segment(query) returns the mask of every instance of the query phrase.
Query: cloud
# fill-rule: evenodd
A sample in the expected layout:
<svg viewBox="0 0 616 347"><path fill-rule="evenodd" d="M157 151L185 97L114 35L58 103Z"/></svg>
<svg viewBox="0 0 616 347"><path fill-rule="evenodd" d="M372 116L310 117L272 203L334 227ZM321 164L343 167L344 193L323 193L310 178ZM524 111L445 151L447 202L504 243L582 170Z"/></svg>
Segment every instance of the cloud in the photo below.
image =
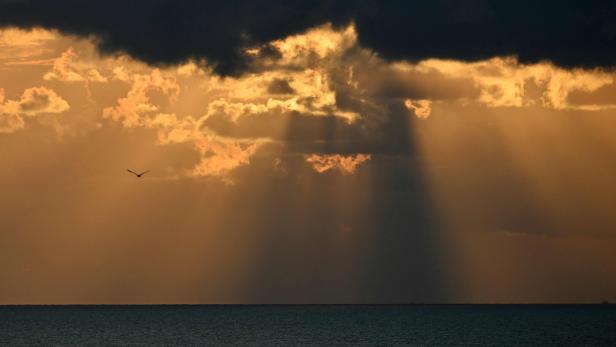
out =
<svg viewBox="0 0 616 347"><path fill-rule="evenodd" d="M344 174L353 174L359 165L371 159L371 155L367 154L360 154L344 156L338 154L334 155L327 155L313 154L305 157L306 161L311 164L313 169L319 173L323 173L333 169L339 169Z"/></svg>
<svg viewBox="0 0 616 347"><path fill-rule="evenodd" d="M15 65L22 64L33 58L37 57L50 51L46 44L57 39L57 35L51 31L38 28L26 31L13 28L3 28L0 32L0 62L9 65Z"/></svg>
<svg viewBox="0 0 616 347"><path fill-rule="evenodd" d="M513 57L501 57L475 62L429 59L415 63L404 61L391 63L378 54L359 45L356 25L337 26L328 24L253 47L244 53L254 56L248 67L253 73L222 78L196 60L176 66L154 68L123 55L99 56L94 49L94 41L75 40L54 59L52 69L44 75L46 80L65 83L84 82L92 105L99 103L109 106L102 108L102 117L128 128L154 129L158 134L158 144L185 143L192 145L201 156L200 168L185 174L189 176L225 176L238 167L248 165L262 143L273 142L291 153L302 155L316 153L345 157L361 154L407 155L414 151L409 131L414 122L409 114L424 118L437 114L445 103L465 107L477 103L493 107L518 107L537 106L558 109L582 108L591 110L594 105L569 102L569 95L577 91L593 92L613 83L613 76L602 70L563 69L549 63L523 64ZM95 100L94 93L106 93L93 81L105 81L129 86L128 92L123 97L106 97L105 101ZM20 128L19 118L11 117L10 129Z"/></svg>
<svg viewBox="0 0 616 347"><path fill-rule="evenodd" d="M368 1L368 10L355 17L360 43L371 48L391 60L406 60L417 61L429 58L451 59L467 61L477 61L499 56L515 56L523 64L550 61L561 67L612 67L616 61L616 49L613 44L616 38L616 31L613 25L615 12L613 3L603 2L565 2L553 0L535 2L530 0L514 1L446 1L390 2Z"/></svg>
<svg viewBox="0 0 616 347"><path fill-rule="evenodd" d="M356 26L350 25L338 27L327 24L252 48L247 54L255 56L249 67L253 73L222 78L196 60L177 66L154 68L123 55L99 56L94 49L94 41L75 40L54 59L53 68L44 75L47 80L71 85L79 81L84 82L92 105L97 103L108 105L102 109L103 118L121 123L124 127L154 129L159 133L159 139L185 134L187 124L206 134L209 141L221 139L222 147L228 146L230 152L254 155L254 151L245 151L256 139L275 142L294 154L324 153L331 155L351 155L359 153L406 155L413 151L409 131L413 123L408 114L423 118L437 114L445 102L463 107L478 103L492 107L523 107L539 105L546 108L569 109L573 108L592 109L597 105L570 102L569 94L579 91L591 93L612 83L614 76L602 70L563 69L549 63L523 64L513 57L501 57L472 63L452 60L429 59L415 63L402 61L391 63L371 50L359 46ZM93 93L109 94L96 83L88 85L89 80L128 85L129 91L123 97L110 96L97 100ZM191 143L204 157L210 156L196 147L197 136L192 135L182 143ZM239 166L246 165L247 160L238 160ZM217 172L213 168L197 172ZM600 108L610 108L611 104L602 104ZM13 121L12 129L20 123Z"/></svg>
<svg viewBox="0 0 616 347"><path fill-rule="evenodd" d="M240 166L246 165L250 163L250 158L254 155L260 144L259 142L250 143L225 140L218 137L207 138L207 136L195 143L202 154L201 160L192 171L193 176L223 176L232 170Z"/></svg>
<svg viewBox="0 0 616 347"><path fill-rule="evenodd" d="M5 100L4 89L0 89L0 132L5 133L11 133L24 128L26 123L23 117L33 117L45 114L59 114L68 111L70 108L69 104L52 90L45 87L35 87L26 89L18 100Z"/></svg>
<svg viewBox="0 0 616 347"><path fill-rule="evenodd" d="M160 92L169 102L175 102L181 90L174 73L153 68L149 74L132 73L129 69L116 69L116 75L120 76L122 81L130 81L132 85L126 96L118 99L117 105L103 109L102 117L117 122L128 128L149 128L158 130L158 144L167 145L185 143L191 144L200 153L200 160L193 169L183 174L192 177L201 177L208 176L219 177L228 183L233 181L227 176L233 169L250 163L250 158L264 141L257 139L234 139L221 136L202 126L202 120L189 116L179 118L175 113L166 113L161 110L161 100L154 101L150 95L154 92ZM220 103L213 103L210 109L216 109ZM234 107L223 103L220 107ZM229 109L223 112L230 113Z"/></svg>
<svg viewBox="0 0 616 347"><path fill-rule="evenodd" d="M19 130L23 129L25 126L25 122L23 118L16 114L6 114L0 113L0 133L12 133Z"/></svg>
<svg viewBox="0 0 616 347"><path fill-rule="evenodd" d="M200 154L200 161L192 170L185 173L191 177L220 177L227 183L234 183L229 174L238 167L250 164L250 159L256 152L259 147L267 141L262 139L236 139L220 136L205 128L200 127L199 122L190 117L178 120L173 116L159 116L150 125L160 125L159 138L159 143L166 145L176 143L191 143ZM161 123L155 121L161 118L165 118Z"/></svg>
<svg viewBox="0 0 616 347"><path fill-rule="evenodd" d="M290 85L288 80L276 78L272 80L268 86L267 91L268 93L273 94L293 94L295 91Z"/></svg>
<svg viewBox="0 0 616 347"><path fill-rule="evenodd" d="M519 107L535 105L557 109L581 108L588 107L592 109L592 105L575 105L567 102L569 94L578 91L591 92L614 82L613 76L608 72L597 69L566 69L560 68L550 63L524 64L512 57L500 57L482 61L468 63L457 61L430 59L414 64L401 63L397 65L400 70L427 73L436 72L451 79L471 79L479 92L477 101L491 107ZM534 86L537 95L530 95L529 86Z"/></svg>
<svg viewBox="0 0 616 347"><path fill-rule="evenodd" d="M84 272L59 273L60 277L94 285L76 289L95 292L100 283L123 283L135 273L161 273L155 261L140 262L161 242L173 245L186 259L163 252L160 262L169 271L207 258L219 273L245 275L234 262L238 254L245 254L248 277L231 284L247 283L242 298L224 295L213 299L194 283L209 287L222 279L199 265L190 271L176 271L200 301L282 302L296 300L374 302L407 302L447 297L448 283L440 276L459 269L456 254L470 254L477 241L501 236L500 232L463 240L463 252L449 252L447 238L473 234L477 230L505 230L549 235L613 233L614 169L611 150L616 127L610 110L586 111L578 108L613 104L613 75L601 69L562 69L551 63L524 64L512 56L469 62L434 59L391 63L380 53L358 45L356 27L322 26L253 48L254 61L247 66L249 73L223 79L197 59L182 65L152 67L124 56L91 56L85 41L64 36L53 60L66 65L8 67L0 72L7 94L0 93L0 106L10 105L15 112L0 115L0 131L28 130L2 137L2 176L8 190L2 227L24 237L2 245L30 255L11 245L34 239L31 249L37 250L41 235L76 246L100 234L102 248L93 256L91 247L71 247ZM88 128L77 135L51 142L33 123L54 118ZM38 82L50 87L72 106L69 114L39 117L53 98L21 92ZM152 176L140 185L124 174L125 165L153 169ZM122 293L102 293L101 300L123 300L144 288L139 278ZM91 65L109 82L90 83L92 102L86 102L84 90ZM120 254L118 263L95 273L91 271L105 254ZM55 255L51 253L38 261L39 278L57 278L46 265ZM512 247L500 239L482 246L495 254ZM185 300L186 290L162 293L163 300ZM156 288L176 282L156 275L148 287ZM520 260L529 254L527 244L518 246ZM54 185L41 185L41 175L54 178ZM69 40L76 56L62 55ZM548 249L534 248L532 254L555 254ZM219 245L223 233L232 252ZM74 270L67 261L53 268ZM486 293L491 291L494 276L486 280ZM20 277L19 264L6 267ZM40 81L45 72L56 73L54 78ZM225 202L203 208L205 200ZM151 237L141 250L126 241L142 244ZM32 78L22 78L24 69L30 69ZM35 199L25 195L34 186ZM178 232L168 233L168 226L177 226ZM131 228L129 241L122 228ZM135 265L119 275L125 264ZM92 281L82 280L92 272Z"/></svg>
<svg viewBox="0 0 616 347"><path fill-rule="evenodd" d="M410 99L406 99L404 103L408 109L413 111L418 118L424 119L429 117L431 112L431 107L430 107L432 102L429 100L425 100L425 99L414 101Z"/></svg>
<svg viewBox="0 0 616 347"><path fill-rule="evenodd" d="M18 109L17 113L29 116L34 116L39 114L52 113L61 113L66 111L70 108L67 102L57 95L53 90L43 87L33 87L25 90L20 99L16 105ZM5 112L11 112L12 104L8 103L5 108Z"/></svg>
<svg viewBox="0 0 616 347"><path fill-rule="evenodd" d="M176 98L180 88L173 76L158 69L154 69L148 74L133 74L129 76L125 71L119 70L123 79L132 81L132 85L126 97L118 99L116 106L104 108L102 114L103 118L108 118L121 123L126 127L133 127L142 126L149 127L152 120L159 112L159 107L152 103L148 94L150 91L159 91L172 99Z"/></svg>
<svg viewBox="0 0 616 347"><path fill-rule="evenodd" d="M0 105L0 113L5 114L15 114L23 116L35 116L41 114L58 114L66 111L70 109L68 103L58 95L54 90L43 87L34 87L26 89L18 100L7 100ZM4 100L4 95L0 99L0 100Z"/></svg>
<svg viewBox="0 0 616 347"><path fill-rule="evenodd" d="M78 61L77 62L78 54L71 48L67 49L62 55L53 61L53 69L44 75L44 80L57 80L67 82L107 82L107 80L92 64L88 64Z"/></svg>
<svg viewBox="0 0 616 347"><path fill-rule="evenodd" d="M128 5L120 1L102 2L80 2L60 1L52 3L45 1L6 3L0 4L0 25L13 25L25 27L54 27L61 31L84 36L94 35L98 38L100 50L104 52L125 52L140 60L157 64L173 64L187 61L192 58L205 58L219 73L228 74L237 73L246 67L248 60L242 49L289 35L329 21L338 22L344 14L342 10L343 4L324 2L305 3L276 0L259 5L246 1L237 3L188 1L180 3L169 1L137 1Z"/></svg>
<svg viewBox="0 0 616 347"><path fill-rule="evenodd" d="M0 3L0 26L56 28L61 31L86 37L95 35L101 52L125 52L138 59L153 64L176 64L193 59L210 63L218 74L240 74L248 69L251 58L249 49L329 22L337 26L355 23L360 43L386 59L418 61L431 58L477 61L499 56L517 56L521 63L535 63L546 60L563 67L612 67L616 61L616 30L614 26L614 4L610 2L566 2L551 0L539 2L528 0L505 2L475 0L462 2L450 0L437 1L385 2L374 0L313 1L309 2L273 0L257 5L252 1L216 2L186 1L139 1L128 4L122 1L88 2L31 0L31 1ZM329 47L316 43L319 52L327 51Z"/></svg>
<svg viewBox="0 0 616 347"><path fill-rule="evenodd" d="M166 115L160 114L148 122L147 126L159 128L159 143L165 145L177 143L191 143L200 154L200 161L187 175L193 177L205 177L210 176L222 178L226 183L232 183L229 173L238 167L250 164L250 159L259 147L267 141L262 139L234 139L218 135L206 128L201 127L198 121L191 117L186 117L180 120L173 115Z"/></svg>
<svg viewBox="0 0 616 347"><path fill-rule="evenodd" d="M574 90L567 95L567 99L565 102L570 105L577 106L587 106L592 105L600 107L609 107L614 105L614 95L616 95L616 83L612 83L604 85L599 88L591 90L582 90L578 89Z"/></svg>

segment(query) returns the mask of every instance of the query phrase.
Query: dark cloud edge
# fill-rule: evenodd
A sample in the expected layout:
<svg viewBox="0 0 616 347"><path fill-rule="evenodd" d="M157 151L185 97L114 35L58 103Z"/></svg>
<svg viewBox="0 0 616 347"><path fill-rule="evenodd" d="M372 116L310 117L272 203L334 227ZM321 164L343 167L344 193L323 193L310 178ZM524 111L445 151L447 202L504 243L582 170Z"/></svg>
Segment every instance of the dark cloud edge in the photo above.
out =
<svg viewBox="0 0 616 347"><path fill-rule="evenodd" d="M561 67L608 68L616 67L616 1L592 2L544 0L540 2L524 0L514 2L479 0L461 2L452 0L421 1L329 0L218 1L214 2L153 0L137 1L14 0L0 2L0 27L14 26L23 28L42 27L84 37L96 37L99 50L103 53L126 53L137 59L153 65L170 65L192 60L206 60L220 76L239 75L250 68L250 60L242 52L244 48L257 46L327 23L338 27L354 23L362 46L373 50L385 59L417 61L428 58L438 58L474 61L497 56L517 56L522 64L548 60Z"/></svg>

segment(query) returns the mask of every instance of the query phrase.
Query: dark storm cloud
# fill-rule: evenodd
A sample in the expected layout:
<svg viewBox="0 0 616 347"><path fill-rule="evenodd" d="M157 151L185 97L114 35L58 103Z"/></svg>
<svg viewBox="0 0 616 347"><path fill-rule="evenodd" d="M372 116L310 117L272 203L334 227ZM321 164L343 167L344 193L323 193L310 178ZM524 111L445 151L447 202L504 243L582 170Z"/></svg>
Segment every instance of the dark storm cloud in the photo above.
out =
<svg viewBox="0 0 616 347"><path fill-rule="evenodd" d="M609 1L463 1L382 1L360 0L333 1L327 0L301 1L297 0L253 1L118 1L30 0L30 1L0 1L0 26L14 25L22 27L43 26L83 36L93 35L99 38L99 48L105 52L126 52L143 61L160 64L177 63L192 58L205 58L220 74L235 74L247 68L248 62L241 49L260 44L328 22L339 25L355 22L361 45L373 49L385 58L417 60L431 57L476 60L502 55L517 55L521 62L551 61L562 66L613 66L616 59L616 3Z"/></svg>
<svg viewBox="0 0 616 347"><path fill-rule="evenodd" d="M494 1L484 0L456 1L443 0L439 1L400 2L396 1L374 3L370 10L355 18L361 44L370 47L390 59L405 59L416 60L429 57L448 58L463 60L476 60L505 55L517 55L521 63L526 63L549 60L560 66L614 66L616 59L616 3L612 1Z"/></svg>

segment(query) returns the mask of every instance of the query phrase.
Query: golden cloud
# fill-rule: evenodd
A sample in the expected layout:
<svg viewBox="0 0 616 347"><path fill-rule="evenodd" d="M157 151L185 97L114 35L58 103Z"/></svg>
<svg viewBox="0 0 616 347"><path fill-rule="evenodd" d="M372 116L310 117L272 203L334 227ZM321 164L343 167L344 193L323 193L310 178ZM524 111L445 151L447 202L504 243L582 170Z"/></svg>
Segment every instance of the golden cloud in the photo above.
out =
<svg viewBox="0 0 616 347"><path fill-rule="evenodd" d="M322 65L323 61L327 60L336 59L342 54L357 43L357 35L354 26L351 25L341 30L334 30L331 24L324 24L326 25L311 29L303 33L289 36L283 39L272 41L269 46L275 49L281 55L275 58L263 57L262 52L263 48L259 47L250 48L245 50L245 54L253 57L257 59L256 64L266 70L272 70L278 67L283 66L288 68L293 67L302 67Z"/></svg>
<svg viewBox="0 0 616 347"><path fill-rule="evenodd" d="M125 127L136 127L153 128L158 130L158 140L161 145L176 143L191 143L201 155L200 161L187 175L192 177L205 176L213 176L222 177L225 181L231 182L227 176L232 170L240 166L249 164L252 156L263 141L259 140L238 140L226 138L217 135L201 125L202 120L187 116L179 119L175 114L161 112L159 106L152 101L148 93L152 91L159 91L171 101L176 100L181 90L175 76L170 72L154 69L148 74L131 74L128 70L123 69L114 71L125 79L133 83L126 97L120 98L117 105L103 109L103 117L120 123ZM233 106L220 100L209 105L212 113L217 109L221 112L230 113ZM250 105L242 105L234 111L242 113L241 108L250 109ZM201 118L206 119L207 115Z"/></svg>
<svg viewBox="0 0 616 347"><path fill-rule="evenodd" d="M68 111L70 108L67 102L59 96L52 90L45 87L36 87L26 89L18 100L5 100L4 90L0 90L0 132L5 133L11 133L25 127L25 122L24 117L32 117L45 114L58 114Z"/></svg>
<svg viewBox="0 0 616 347"><path fill-rule="evenodd" d="M46 45L58 39L58 35L52 31L40 29L24 30L12 28L0 30L0 63L7 65L14 63L19 63L31 58L36 57L49 52L50 48Z"/></svg>
<svg viewBox="0 0 616 347"><path fill-rule="evenodd" d="M545 107L557 109L570 109L575 108L590 109L597 108L596 105L572 105L567 102L568 95L575 91L583 91L590 92L595 91L604 86L614 83L613 76L604 71L576 69L568 70L557 67L550 63L540 63L527 65L519 63L515 58L505 57L470 63L449 60L429 59L414 65L403 63L396 64L397 68L403 71L416 71L425 72L436 71L446 76L454 78L471 78L480 90L479 102L491 107L522 107L538 104ZM526 91L532 82L540 91L540 98L531 98Z"/></svg>
<svg viewBox="0 0 616 347"><path fill-rule="evenodd" d="M371 159L371 154L360 154L344 156L339 154L329 155L312 154L306 156L305 160L312 165L312 168L320 174L333 169L339 169L344 174L353 174L359 165Z"/></svg>
<svg viewBox="0 0 616 347"><path fill-rule="evenodd" d="M0 133L12 133L21 129L25 128L25 122L23 118L18 115L14 114L4 114L0 113Z"/></svg>
<svg viewBox="0 0 616 347"><path fill-rule="evenodd" d="M414 101L410 99L406 99L404 103L406 107L410 110L414 111L417 118L425 119L429 117L431 113L431 107L432 101L425 99Z"/></svg>
<svg viewBox="0 0 616 347"><path fill-rule="evenodd" d="M150 127L149 122L155 117L159 110L157 106L151 102L147 92L154 91L159 91L168 96L173 100L179 92L180 88L174 77L157 69L153 69L150 74L134 74L129 77L127 73L124 77L132 81L132 85L126 97L118 99L118 105L113 107L108 107L102 110L102 114L103 118L108 118L121 123L126 127L136 127L141 126Z"/></svg>
<svg viewBox="0 0 616 347"><path fill-rule="evenodd" d="M70 48L61 54L62 55L53 61L53 69L44 75L44 80L57 80L67 82L83 82L87 81L94 82L107 82L107 78L101 75L101 73L91 64L77 60L78 54L71 48Z"/></svg>
<svg viewBox="0 0 616 347"><path fill-rule="evenodd" d="M250 158L254 155L260 144L257 142L244 144L237 141L224 141L223 139L215 137L199 141L195 144L202 154L201 160L191 173L195 176L223 176L234 169L240 166L246 165L250 163Z"/></svg>
<svg viewBox="0 0 616 347"><path fill-rule="evenodd" d="M56 94L54 90L43 87L34 87L26 89L18 100L5 100L4 91L2 91L0 99L3 102L0 105L0 114L14 114L22 116L35 116L41 114L56 114L64 112L71 109L66 101Z"/></svg>
<svg viewBox="0 0 616 347"><path fill-rule="evenodd" d="M16 113L30 116L34 116L39 114L52 113L58 114L69 110L70 108L67 102L59 96L52 90L45 87L33 87L25 90L19 101L15 103L9 102L6 105L5 112L10 113L14 107L18 109Z"/></svg>
<svg viewBox="0 0 616 347"><path fill-rule="evenodd" d="M431 59L413 63L406 62L390 63L358 45L357 34L353 25L338 30L328 25L272 42L268 46L278 51L279 55L262 55L259 47L246 51L255 58L252 71L241 76L222 78L213 74L204 62L189 62L182 65L156 69L125 56L100 57L91 41L73 38L69 41L55 32L8 30L0 31L0 47L41 52L55 51L53 60L31 60L29 64L51 64L51 68L42 77L46 82L63 83L79 88L74 82L82 82L91 101L95 101L88 82L123 82L130 88L122 98L114 95L112 103L90 102L91 112L129 128L157 129L159 144L190 143L201 155L200 161L189 176L224 176L237 167L248 164L259 146L269 139L240 139L220 136L204 125L209 118L222 115L232 123L243 117L275 116L296 113L306 116L336 116L351 122L362 120L361 126L367 131L388 121L393 104L405 107L419 118L431 117L435 103L447 102L462 107L469 103L478 103L492 107L524 107L535 105L556 109L582 108L586 109L607 108L615 105L587 105L569 104L568 97L574 91L592 92L613 83L613 77L608 73L596 70L566 70L547 63L524 65L509 57L496 58L472 63ZM24 116L42 113L57 113L68 110L68 104L53 92L45 94L41 89L31 88L19 100L7 101L1 96L3 132L12 132L25 126ZM305 158L319 172L337 169L346 174L355 172L357 166L371 158L367 153L353 156L312 154ZM529 91L533 86L540 91L534 95ZM389 89L380 94L375 88Z"/></svg>

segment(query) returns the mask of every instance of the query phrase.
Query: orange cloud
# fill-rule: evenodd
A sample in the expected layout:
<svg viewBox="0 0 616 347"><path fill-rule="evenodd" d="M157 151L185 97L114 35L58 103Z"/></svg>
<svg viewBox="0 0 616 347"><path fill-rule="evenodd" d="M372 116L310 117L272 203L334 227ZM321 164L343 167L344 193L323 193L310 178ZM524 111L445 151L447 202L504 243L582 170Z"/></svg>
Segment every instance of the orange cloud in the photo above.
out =
<svg viewBox="0 0 616 347"><path fill-rule="evenodd" d="M250 163L250 159L259 147L259 143L253 143L243 144L236 141L226 141L219 139L205 139L196 143L197 148L201 151L202 155L201 161L197 165L191 173L195 176L223 176L232 170L240 166L246 165Z"/></svg>
<svg viewBox="0 0 616 347"><path fill-rule="evenodd" d="M5 100L4 91L0 92L0 114L4 115L35 116L41 114L56 114L64 112L70 109L69 104L52 90L45 87L33 87L25 90L19 100Z"/></svg>
<svg viewBox="0 0 616 347"><path fill-rule="evenodd" d="M41 29L25 30L10 28L0 30L0 62L8 65L12 63L19 63L42 55L50 51L48 44L58 39L58 35L51 31Z"/></svg>
<svg viewBox="0 0 616 347"><path fill-rule="evenodd" d="M606 71L577 69L569 70L557 67L550 63L540 63L527 65L519 63L514 57L501 57L475 62L463 62L450 60L430 59L422 61L417 64L399 63L394 66L403 71L415 71L426 72L435 71L452 78L470 78L480 90L480 95L477 101L491 107L523 107L538 104L547 108L562 109L570 109L574 108L591 110L601 108L596 105L572 105L567 102L568 95L575 91L593 92L604 86L614 83L614 78ZM530 98L527 92L528 84L536 84L540 91L539 98Z"/></svg>
<svg viewBox="0 0 616 347"><path fill-rule="evenodd" d="M23 118L18 115L14 114L4 114L0 113L0 133L12 133L25 127L25 122Z"/></svg>
<svg viewBox="0 0 616 347"><path fill-rule="evenodd" d="M39 114L52 113L56 114L64 112L70 109L70 108L67 102L59 96L51 89L44 87L35 87L33 88L29 88L25 90L20 99L15 105L19 110L17 113L29 116L34 116ZM12 106L10 104L6 106L9 111Z"/></svg>
<svg viewBox="0 0 616 347"><path fill-rule="evenodd" d="M0 31L0 50L7 46L22 50L44 48L54 53L53 66L43 76L44 80L70 83L83 82L91 100L89 112L127 127L157 129L159 144L190 143L201 155L201 161L189 176L224 176L237 167L248 164L260 144L269 139L241 139L221 136L205 126L209 117L219 117L233 121L249 116L255 119L293 113L309 116L336 116L351 122L359 120L367 133L389 120L390 104L403 105L419 119L431 116L434 102L453 103L461 107L473 102L493 107L525 107L537 104L554 109L585 108L593 110L594 105L569 104L568 97L572 91L592 92L613 82L613 76L600 71L560 69L548 63L525 65L513 58L503 57L473 63L431 59L415 63L401 62L391 64L358 45L356 30L353 26L336 29L329 24L269 43L280 55L261 55L259 47L246 51L255 58L251 72L238 77L221 78L213 74L203 61L156 69L122 55L111 57L99 56L91 40L68 39L54 32L40 31ZM0 101L4 133L25 127L24 116L42 112L57 113L69 107L49 95L49 100L31 90L31 96L24 95L22 100ZM312 154L306 159L318 173L337 169L346 174L354 172L360 164L371 158L366 153L353 156ZM93 84L94 93L90 92L88 82L106 82L129 85L129 92L114 103L94 99L110 92L100 90L101 85ZM47 64L48 55L28 58L40 60L40 64ZM529 84L541 90L530 97ZM374 81L382 75L382 84ZM426 83L436 77L438 82ZM109 105L101 110L97 105ZM238 135L232 131L224 133Z"/></svg>
<svg viewBox="0 0 616 347"><path fill-rule="evenodd" d="M359 165L371 159L371 154L360 154L345 156L339 154L331 155L325 155L313 154L306 157L306 161L311 164L313 169L319 173L322 173L337 168L344 174L353 174Z"/></svg>
<svg viewBox="0 0 616 347"><path fill-rule="evenodd" d="M415 115L419 118L424 119L429 117L431 113L431 107L432 101L425 99L414 101L410 100L412 99L407 99L404 103L406 107L410 110L414 111Z"/></svg>
<svg viewBox="0 0 616 347"><path fill-rule="evenodd" d="M152 103L147 93L151 91L159 91L173 99L176 97L180 90L180 88L173 76L162 72L158 69L153 69L150 74L143 74L125 75L126 78L130 78L133 84L126 97L118 99L118 106L104 108L102 114L103 118L108 118L121 123L126 127L149 126L149 124L159 111L159 107Z"/></svg>
<svg viewBox="0 0 616 347"><path fill-rule="evenodd" d="M69 110L70 108L67 102L59 96L53 90L43 87L33 87L25 90L19 100L5 100L4 90L0 88L0 133L11 133L16 131L25 127L25 122L24 117L32 117L43 114L58 114Z"/></svg>
<svg viewBox="0 0 616 347"><path fill-rule="evenodd" d="M349 26L342 30L334 30L330 24L309 30L304 33L290 36L284 39L273 41L271 44L281 53L281 61L275 62L278 64L287 65L306 66L314 63L315 57L321 60L333 58L337 58L357 43L357 35L354 26Z"/></svg>
<svg viewBox="0 0 616 347"><path fill-rule="evenodd" d="M232 183L228 175L231 171L241 166L250 164L250 159L256 151L267 140L261 139L250 139L240 140L223 137L215 134L206 128L202 128L199 122L191 117L185 117L179 121L175 116L161 114L155 118L151 124L160 127L159 134L159 143L163 144L182 143L192 143L199 152L201 156L200 162L187 174L192 177L204 177L208 176L221 177L226 183Z"/></svg>
<svg viewBox="0 0 616 347"><path fill-rule="evenodd" d="M161 112L160 107L147 94L152 91L159 91L171 101L175 100L180 92L180 88L175 78L172 74L155 69L149 74L132 74L123 68L119 73L127 80L132 81L132 86L126 97L118 99L118 105L103 109L103 117L119 122L126 127L141 127L158 129L158 144L165 145L176 143L191 143L201 155L200 161L187 175L192 177L207 176L213 176L220 177L227 182L231 182L227 176L233 169L250 163L250 158L256 151L263 140L236 140L219 136L201 126L201 121L190 116L179 118L174 114ZM226 108L235 106L222 102L215 102L210 105L210 110L218 108L220 112L250 112L251 107L243 105L233 111Z"/></svg>
<svg viewBox="0 0 616 347"><path fill-rule="evenodd" d="M44 75L44 80L57 80L67 82L83 82L87 81L96 82L106 82L107 80L99 71L91 65L81 61L77 61L78 55L72 48L70 48L62 53L61 56L54 60L52 70Z"/></svg>

